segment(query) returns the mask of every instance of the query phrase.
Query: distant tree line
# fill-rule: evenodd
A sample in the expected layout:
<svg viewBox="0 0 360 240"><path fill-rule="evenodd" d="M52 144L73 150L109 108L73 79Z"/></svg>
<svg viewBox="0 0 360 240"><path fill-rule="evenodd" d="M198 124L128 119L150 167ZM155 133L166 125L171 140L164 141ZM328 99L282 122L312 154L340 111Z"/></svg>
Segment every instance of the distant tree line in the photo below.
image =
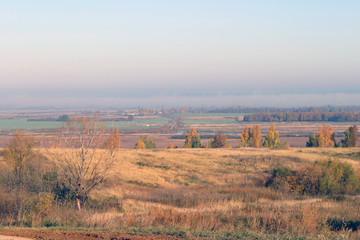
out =
<svg viewBox="0 0 360 240"><path fill-rule="evenodd" d="M283 113L258 113L246 115L244 116L243 121L250 122L283 122L304 121L321 121L344 122L349 122L360 121L360 113L350 112L287 112Z"/></svg>
<svg viewBox="0 0 360 240"><path fill-rule="evenodd" d="M143 116L152 115L172 115L176 114L197 113L260 113L310 113L315 113L319 112L324 113L332 113L355 112L360 113L360 106L330 106L308 107L294 107L290 108L282 107L258 107L236 106L229 107L218 107L214 108L204 107L196 108L190 107L168 108L163 107L161 108L139 108L136 113Z"/></svg>
<svg viewBox="0 0 360 240"><path fill-rule="evenodd" d="M267 107L252 107L238 106L235 106L231 107L227 107L212 109L209 110L209 113L265 113L276 113L293 112L297 113L314 112L331 112L335 113L344 112L360 112L360 106L330 106L308 107L297 107L289 108Z"/></svg>

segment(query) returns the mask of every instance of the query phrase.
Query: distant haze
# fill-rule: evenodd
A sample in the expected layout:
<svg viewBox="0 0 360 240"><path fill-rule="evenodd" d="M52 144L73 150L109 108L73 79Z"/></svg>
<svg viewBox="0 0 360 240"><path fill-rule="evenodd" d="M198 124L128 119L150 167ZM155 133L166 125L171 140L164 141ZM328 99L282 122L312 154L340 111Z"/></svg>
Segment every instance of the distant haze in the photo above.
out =
<svg viewBox="0 0 360 240"><path fill-rule="evenodd" d="M360 0L339 1L335 0L295 0L291 1L247 0L184 0L180 1L158 0L133 0L129 1L113 0L79 0L75 1L16 0L1 2L0 15L0 106L107 106L122 107L145 106L191 106L212 105L216 106L237 105L263 106L346 105L360 105Z"/></svg>

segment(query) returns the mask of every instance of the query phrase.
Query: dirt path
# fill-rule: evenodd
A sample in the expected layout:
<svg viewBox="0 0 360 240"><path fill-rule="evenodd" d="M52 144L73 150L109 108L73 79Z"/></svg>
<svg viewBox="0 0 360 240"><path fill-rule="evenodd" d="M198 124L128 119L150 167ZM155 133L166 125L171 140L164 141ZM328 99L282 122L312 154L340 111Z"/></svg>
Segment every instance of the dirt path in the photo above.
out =
<svg viewBox="0 0 360 240"><path fill-rule="evenodd" d="M154 235L144 236L137 236L119 233L105 232L97 231L95 232L77 231L43 230L16 230L4 229L0 231L0 240L27 240L31 239L52 240L94 240L98 239L119 240L143 240L147 239L152 240L175 240L176 238L165 236L158 236Z"/></svg>
<svg viewBox="0 0 360 240"><path fill-rule="evenodd" d="M0 240L31 240L30 238L26 238L11 236L0 235Z"/></svg>

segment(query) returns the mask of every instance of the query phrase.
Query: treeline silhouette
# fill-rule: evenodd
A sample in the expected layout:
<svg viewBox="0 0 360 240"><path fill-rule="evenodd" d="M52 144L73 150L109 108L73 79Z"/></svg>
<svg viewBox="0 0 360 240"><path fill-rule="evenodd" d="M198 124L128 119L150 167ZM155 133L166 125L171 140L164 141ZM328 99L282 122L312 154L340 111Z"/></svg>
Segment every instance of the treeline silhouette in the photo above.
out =
<svg viewBox="0 0 360 240"><path fill-rule="evenodd" d="M229 107L206 107L194 108L190 107L168 108L164 108L166 107L152 109L148 108L141 108L137 110L137 114L145 116L150 115L170 115L175 114L198 113L259 113L280 113L293 112L298 113L319 112L330 113L353 112L360 112L360 106L337 106L299 107L259 107L237 106L233 106Z"/></svg>
<svg viewBox="0 0 360 240"><path fill-rule="evenodd" d="M207 111L210 113L265 113L278 113L293 112L298 113L319 112L329 113L352 112L360 112L360 106L333 106L303 107L284 108L274 107L252 107L238 106L234 106L232 107L228 107L218 108L210 110Z"/></svg>
<svg viewBox="0 0 360 240"><path fill-rule="evenodd" d="M249 114L244 116L243 121L250 122L283 122L304 121L320 121L343 122L349 122L360 121L360 113L352 112L287 112L283 113L259 113Z"/></svg>

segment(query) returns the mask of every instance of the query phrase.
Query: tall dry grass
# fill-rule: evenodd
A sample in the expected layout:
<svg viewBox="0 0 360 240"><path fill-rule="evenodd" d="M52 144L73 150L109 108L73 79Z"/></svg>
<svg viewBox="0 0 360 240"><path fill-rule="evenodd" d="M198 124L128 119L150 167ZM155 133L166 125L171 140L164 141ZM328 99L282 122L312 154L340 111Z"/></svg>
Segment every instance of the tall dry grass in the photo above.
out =
<svg viewBox="0 0 360 240"><path fill-rule="evenodd" d="M232 238L239 237L241 232L247 231L265 236L268 234L279 237L313 237L336 238L342 236L350 238L360 237L355 228L349 226L355 226L360 219L360 199L357 195L335 196L323 196L301 195L293 192L273 190L264 186L266 180L275 166L283 165L296 170L311 165L316 161L336 158L350 163L359 169L359 162L355 155L360 149L296 149L280 150L258 149L168 149L166 150L120 150L116 157L116 162L108 179L91 194L89 204L81 214L77 213L71 205L67 206L53 205L52 210L41 216L33 214L33 219L29 220L33 226L71 226L96 227L137 231L165 229L163 233L169 232L178 236L193 237L205 236L223 239L225 233ZM337 231L332 231L335 227L339 227ZM180 229L174 234L174 229ZM2 199L0 194L0 208Z"/></svg>

